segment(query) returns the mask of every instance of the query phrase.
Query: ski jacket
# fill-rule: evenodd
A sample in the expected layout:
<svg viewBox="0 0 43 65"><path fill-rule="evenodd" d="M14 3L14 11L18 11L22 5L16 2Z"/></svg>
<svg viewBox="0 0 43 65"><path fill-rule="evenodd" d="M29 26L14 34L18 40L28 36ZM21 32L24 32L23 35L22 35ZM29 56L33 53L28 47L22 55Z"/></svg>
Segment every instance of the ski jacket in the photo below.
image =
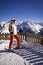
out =
<svg viewBox="0 0 43 65"><path fill-rule="evenodd" d="M9 26L9 30L10 34L18 35L17 34L17 25L15 24L10 24Z"/></svg>

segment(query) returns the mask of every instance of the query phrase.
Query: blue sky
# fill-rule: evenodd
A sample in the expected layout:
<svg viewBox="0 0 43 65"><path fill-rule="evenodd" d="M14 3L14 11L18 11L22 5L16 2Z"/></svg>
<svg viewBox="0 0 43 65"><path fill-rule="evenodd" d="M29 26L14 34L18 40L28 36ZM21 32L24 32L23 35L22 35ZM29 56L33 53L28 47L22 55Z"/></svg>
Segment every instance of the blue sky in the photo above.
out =
<svg viewBox="0 0 43 65"><path fill-rule="evenodd" d="M0 21L8 21L12 18L15 17L17 21L22 21L29 20L33 22L43 22L43 0L0 0Z"/></svg>

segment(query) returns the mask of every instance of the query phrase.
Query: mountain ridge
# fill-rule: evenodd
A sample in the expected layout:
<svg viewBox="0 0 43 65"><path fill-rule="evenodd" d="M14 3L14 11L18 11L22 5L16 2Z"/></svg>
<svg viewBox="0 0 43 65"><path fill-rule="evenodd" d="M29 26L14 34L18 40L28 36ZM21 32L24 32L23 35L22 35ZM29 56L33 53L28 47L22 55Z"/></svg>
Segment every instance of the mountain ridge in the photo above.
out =
<svg viewBox="0 0 43 65"><path fill-rule="evenodd" d="M21 24L20 21L19 21L15 23L17 24L19 31L20 29L23 30L25 32L29 32L33 33L38 34L42 31L43 27L43 25L42 25L39 23L35 23L28 21L23 21ZM0 26L1 31L0 32L3 33L9 33L8 29L10 22L4 22L3 25L1 21Z"/></svg>

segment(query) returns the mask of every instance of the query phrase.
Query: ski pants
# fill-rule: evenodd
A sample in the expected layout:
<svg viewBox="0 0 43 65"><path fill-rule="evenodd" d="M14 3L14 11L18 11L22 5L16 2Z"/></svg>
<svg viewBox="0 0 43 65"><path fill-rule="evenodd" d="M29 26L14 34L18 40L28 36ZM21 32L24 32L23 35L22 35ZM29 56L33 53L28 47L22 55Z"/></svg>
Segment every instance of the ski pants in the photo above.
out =
<svg viewBox="0 0 43 65"><path fill-rule="evenodd" d="M13 48L12 47L13 42L14 38L17 40L17 46L20 47L20 40L19 35L12 35L11 33L10 38L9 49Z"/></svg>

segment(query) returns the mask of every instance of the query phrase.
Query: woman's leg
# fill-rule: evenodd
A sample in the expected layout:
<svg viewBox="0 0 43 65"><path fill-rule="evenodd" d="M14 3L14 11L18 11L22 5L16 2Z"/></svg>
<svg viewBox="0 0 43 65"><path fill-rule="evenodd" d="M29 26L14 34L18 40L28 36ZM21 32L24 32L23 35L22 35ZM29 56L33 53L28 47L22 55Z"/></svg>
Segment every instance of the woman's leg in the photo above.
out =
<svg viewBox="0 0 43 65"><path fill-rule="evenodd" d="M20 48L21 43L20 45L20 39L19 35L14 35L15 39L16 37L17 42L17 46Z"/></svg>
<svg viewBox="0 0 43 65"><path fill-rule="evenodd" d="M14 36L15 35L10 35L10 38L9 49L13 48L12 47Z"/></svg>

